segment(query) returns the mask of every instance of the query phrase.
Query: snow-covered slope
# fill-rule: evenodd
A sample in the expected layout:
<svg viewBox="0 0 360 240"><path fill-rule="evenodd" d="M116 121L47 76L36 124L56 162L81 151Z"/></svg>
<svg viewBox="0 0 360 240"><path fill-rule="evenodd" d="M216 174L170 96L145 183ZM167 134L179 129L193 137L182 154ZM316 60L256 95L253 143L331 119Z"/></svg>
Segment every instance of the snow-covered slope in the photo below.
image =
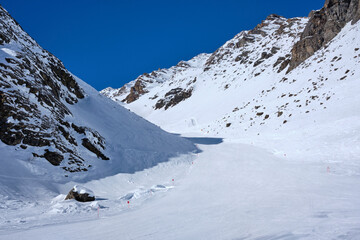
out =
<svg viewBox="0 0 360 240"><path fill-rule="evenodd" d="M266 133L289 132L293 127L316 122L320 125L351 117L356 117L360 114L356 109L359 99L355 89L359 87L359 29L358 14L358 1L347 1L343 2L327 1L323 9L311 13L308 18L298 18L288 19L275 15L271 15L251 31L243 31L227 42L212 54L202 54L187 62L181 62L175 67L155 71L148 75L142 75L136 80L127 84L122 89L104 89L102 93L140 115L167 130L177 132L196 132L219 136L236 137L245 135L252 136ZM341 111L339 105L347 114L334 114ZM160 74L167 75L160 80L156 78Z"/></svg>
<svg viewBox="0 0 360 240"><path fill-rule="evenodd" d="M50 185L54 182L67 182L71 180L83 181L100 178L118 173L131 173L152 167L171 158L197 150L195 146L190 142L175 135L164 132L160 128L141 118L101 95L94 89L67 71L60 60L42 48L27 34L20 27L4 9L0 7L0 137L1 166L0 171L0 195L4 194L10 197L16 195L37 195L37 191L29 194L28 189L35 186Z"/></svg>
<svg viewBox="0 0 360 240"><path fill-rule="evenodd" d="M307 22L307 18L297 18L288 20L276 15L270 15L266 20L251 31L242 31L212 54L202 54L186 62L180 62L176 67L155 71L146 76L142 75L136 80L117 90L106 89L102 91L103 94L117 101L123 100L128 108L167 129L175 131L188 127L194 127L198 130L203 128L213 121L220 119L241 105L242 101L253 100L248 97L253 97L253 93L248 91L261 91L274 83L276 79L269 79L270 76L284 75L286 64L289 60L291 48L298 39ZM136 94L132 93L137 93L138 99L128 97ZM280 67L283 73L276 74ZM136 86L143 86L140 91ZM244 95L240 92L250 92ZM160 75L161 81L156 77Z"/></svg>

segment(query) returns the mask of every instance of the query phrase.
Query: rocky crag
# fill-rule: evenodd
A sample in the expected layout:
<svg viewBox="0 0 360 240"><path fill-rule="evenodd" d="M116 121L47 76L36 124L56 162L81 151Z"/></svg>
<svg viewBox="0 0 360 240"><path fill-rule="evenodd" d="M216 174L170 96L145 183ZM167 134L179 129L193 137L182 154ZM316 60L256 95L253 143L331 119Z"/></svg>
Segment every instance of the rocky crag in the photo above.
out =
<svg viewBox="0 0 360 240"><path fill-rule="evenodd" d="M44 154L33 153L33 157L41 157L47 159L52 165L59 165L64 159L64 154L68 154L69 162L75 166L67 167L69 171L83 171L88 167L84 165L84 160L76 151L75 146L87 143L86 147L91 151L104 148L104 140L95 130L64 121L66 116L72 115L66 104L72 105L84 98L84 93L74 78L65 68L62 62L50 53L43 49L31 38L24 32L20 25L0 6L0 42L1 46L0 79L0 140L6 144L15 146L20 145L24 150L29 146L45 148ZM95 144L89 142L87 135L92 135L97 139ZM83 142L78 142L75 135L83 135Z"/></svg>
<svg viewBox="0 0 360 240"><path fill-rule="evenodd" d="M291 52L292 56L288 71L290 71L296 67L312 55L318 50L323 47L339 33L346 23L351 22L354 24L360 19L360 9L358 0L326 0L324 7L321 10L313 11L309 14L309 22L300 36L300 40L295 44Z"/></svg>

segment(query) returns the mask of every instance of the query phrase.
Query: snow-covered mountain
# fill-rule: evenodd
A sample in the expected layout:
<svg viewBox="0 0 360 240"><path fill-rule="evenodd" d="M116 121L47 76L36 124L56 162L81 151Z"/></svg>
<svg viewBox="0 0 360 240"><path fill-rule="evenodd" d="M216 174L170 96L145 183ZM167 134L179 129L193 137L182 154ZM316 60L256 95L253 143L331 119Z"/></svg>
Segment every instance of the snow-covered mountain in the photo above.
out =
<svg viewBox="0 0 360 240"><path fill-rule="evenodd" d="M252 30L241 32L211 54L202 54L168 69L161 69L140 76L120 89L109 88L101 92L115 101L100 95L93 89L67 71L57 59L37 46L2 9L1 22L9 32L1 35L1 97L0 188L0 239L242 239L246 240L295 239L360 239L360 191L360 98L359 94L360 64L360 9L358 0L327 0L323 9L310 13L309 17L288 19L272 14ZM81 184L93 191L97 201L84 203L63 199L74 184ZM124 106L165 129L185 135L201 150L194 154L174 156L194 150L193 146L183 139L164 132L118 105ZM52 166L46 159L50 157L48 152L56 152L64 157L59 166ZM50 146L33 146L37 135L43 134L41 139L50 140ZM89 167L71 164L72 154L85 160L78 164L93 165ZM59 75L50 66L55 63L64 72ZM81 172L69 173L78 168L87 168ZM62 146L72 151L63 155ZM37 134L28 134L28 128ZM101 156L111 159L102 160Z"/></svg>
<svg viewBox="0 0 360 240"><path fill-rule="evenodd" d="M91 179L111 175L115 173L129 173L151 167L172 157L195 150L193 144L186 140L165 132L158 127L139 117L101 95L94 89L67 71L62 62L50 53L39 46L16 22L7 11L0 7L0 140L1 162L0 175L5 179L9 176L14 179L18 177L36 177L61 181L68 181L72 179ZM3 183L0 188L1 194L15 184Z"/></svg>
<svg viewBox="0 0 360 240"><path fill-rule="evenodd" d="M323 124L353 116L358 116L359 97L355 89L359 89L360 69L359 65L360 49L359 33L360 24L358 20L360 15L359 0L337 1L327 0L322 10L310 12L309 17L287 19L276 15L270 15L260 24L250 31L243 31L227 42L212 54L201 54L188 61L182 61L177 65L168 69L161 69L141 76L119 89L106 88L101 93L124 105L132 111L169 131L182 132L200 132L213 135L224 136L258 135L267 132L274 134L281 130L289 131L299 125L318 121ZM336 114L340 105L346 114Z"/></svg>

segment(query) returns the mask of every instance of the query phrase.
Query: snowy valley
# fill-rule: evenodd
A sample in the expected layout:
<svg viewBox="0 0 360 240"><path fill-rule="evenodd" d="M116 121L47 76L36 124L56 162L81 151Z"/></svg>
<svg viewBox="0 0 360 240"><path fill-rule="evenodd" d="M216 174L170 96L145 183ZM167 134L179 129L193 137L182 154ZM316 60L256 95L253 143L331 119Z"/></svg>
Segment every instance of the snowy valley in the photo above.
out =
<svg viewBox="0 0 360 240"><path fill-rule="evenodd" d="M251 30L241 32L211 54L201 54L168 69L161 69L146 73L118 89L110 87L98 92L66 70L58 59L44 50L20 28L5 10L1 8L0 61L1 132L0 205L0 239L247 239L267 240L285 239L360 239L360 95L360 8L358 0L337 1L326 0L324 7L303 17L289 19L273 14ZM83 203L72 200L64 200L69 190L78 183L94 191L96 201Z"/></svg>

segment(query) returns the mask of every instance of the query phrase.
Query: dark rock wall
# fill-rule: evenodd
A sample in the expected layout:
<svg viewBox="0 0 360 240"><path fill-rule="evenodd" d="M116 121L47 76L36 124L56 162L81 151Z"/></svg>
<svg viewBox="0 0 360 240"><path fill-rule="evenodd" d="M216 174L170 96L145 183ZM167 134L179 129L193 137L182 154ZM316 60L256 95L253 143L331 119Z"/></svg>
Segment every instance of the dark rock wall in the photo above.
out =
<svg viewBox="0 0 360 240"><path fill-rule="evenodd" d="M84 98L84 93L71 73L67 71L62 62L50 53L39 46L19 25L9 14L9 13L0 6L0 45L2 53L0 60L0 140L5 144L14 146L19 145L25 150L29 146L40 148L44 151L33 152L32 156L44 158L57 167L65 158L72 167L68 165L62 167L69 171L77 171L86 170L84 160L77 152L77 147L82 145L82 141L78 143L75 138L83 138L92 148L84 147L91 152L96 152L100 159L108 158L100 152L104 149L104 139L95 130L84 127L75 127L63 119L67 116L73 115L66 104L72 105ZM96 141L91 143L85 136L93 136ZM81 128L82 132L76 131Z"/></svg>

